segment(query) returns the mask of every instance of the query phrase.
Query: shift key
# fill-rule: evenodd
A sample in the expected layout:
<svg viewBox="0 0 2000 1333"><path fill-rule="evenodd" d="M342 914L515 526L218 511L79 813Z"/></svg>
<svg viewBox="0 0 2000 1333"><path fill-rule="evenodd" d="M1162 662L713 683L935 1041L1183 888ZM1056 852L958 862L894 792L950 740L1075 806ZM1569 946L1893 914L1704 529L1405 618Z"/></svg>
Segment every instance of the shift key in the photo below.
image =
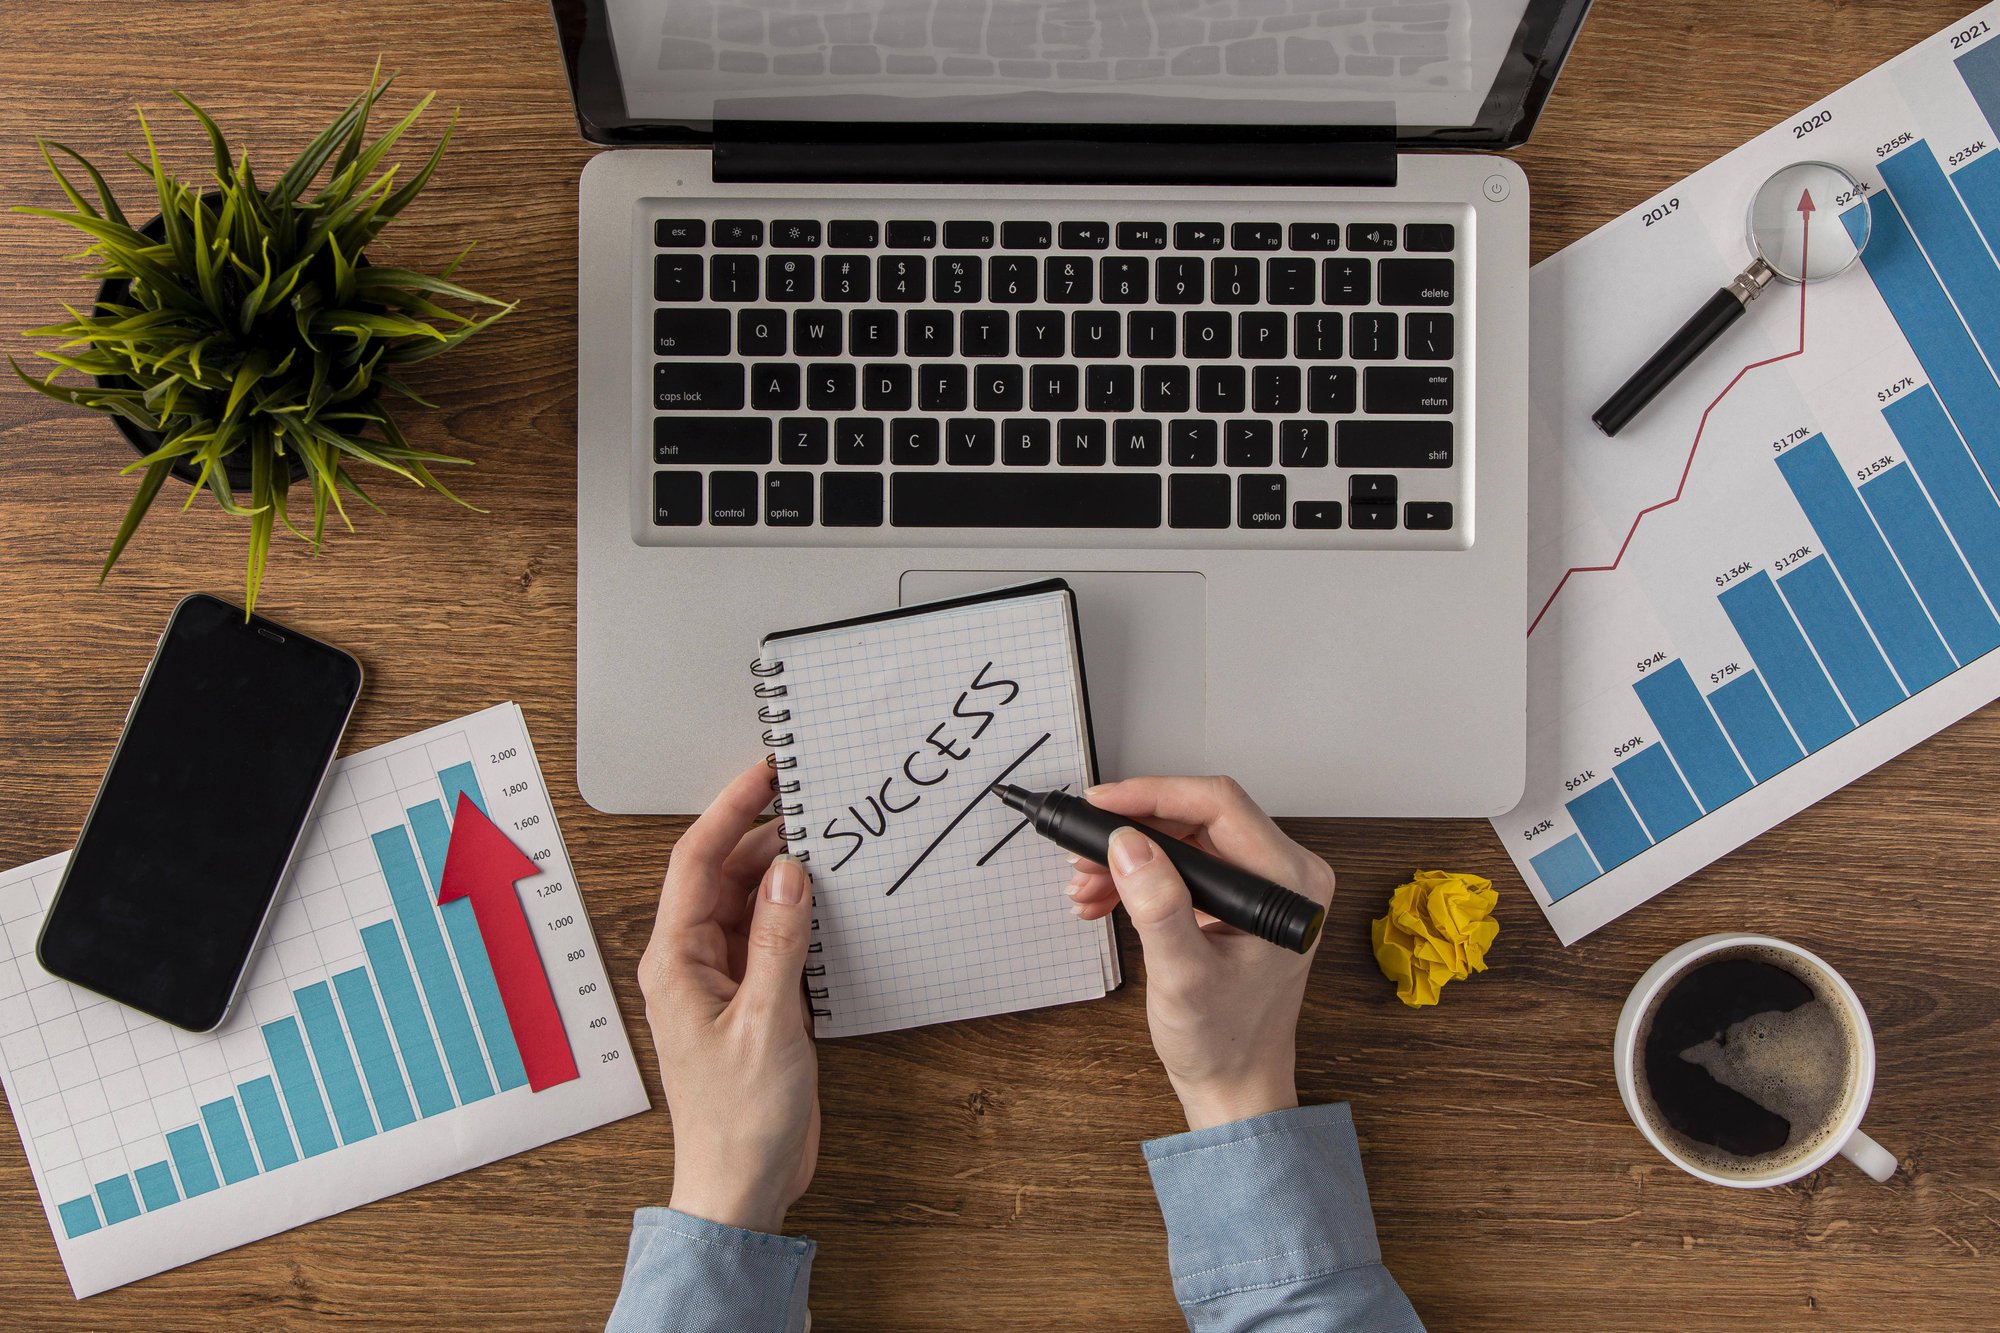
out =
<svg viewBox="0 0 2000 1333"><path fill-rule="evenodd" d="M1453 463L1453 424L1448 421L1398 421L1361 419L1336 422L1336 462L1339 467L1376 470L1449 468Z"/></svg>
<svg viewBox="0 0 2000 1333"><path fill-rule="evenodd" d="M654 379L655 406L657 410L673 412L739 410L745 406L745 370L740 363L663 362L656 364Z"/></svg>
<svg viewBox="0 0 2000 1333"><path fill-rule="evenodd" d="M769 417L747 415L726 417L665 416L654 418L654 461L661 464L766 466L773 460L772 423Z"/></svg>

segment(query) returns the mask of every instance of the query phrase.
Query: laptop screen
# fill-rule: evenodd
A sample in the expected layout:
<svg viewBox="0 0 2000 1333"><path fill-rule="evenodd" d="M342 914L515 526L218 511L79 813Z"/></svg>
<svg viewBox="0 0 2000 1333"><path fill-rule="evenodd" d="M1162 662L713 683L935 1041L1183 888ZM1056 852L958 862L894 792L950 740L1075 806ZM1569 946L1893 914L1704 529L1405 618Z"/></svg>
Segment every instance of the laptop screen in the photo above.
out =
<svg viewBox="0 0 2000 1333"><path fill-rule="evenodd" d="M760 121L819 126L924 125L948 136L954 126L1008 126L1043 134L1074 127L1254 127L1353 139L1439 140L1470 145L1520 140L1545 96L1588 0L554 0L586 134L601 141L698 142L723 123L753 129Z"/></svg>

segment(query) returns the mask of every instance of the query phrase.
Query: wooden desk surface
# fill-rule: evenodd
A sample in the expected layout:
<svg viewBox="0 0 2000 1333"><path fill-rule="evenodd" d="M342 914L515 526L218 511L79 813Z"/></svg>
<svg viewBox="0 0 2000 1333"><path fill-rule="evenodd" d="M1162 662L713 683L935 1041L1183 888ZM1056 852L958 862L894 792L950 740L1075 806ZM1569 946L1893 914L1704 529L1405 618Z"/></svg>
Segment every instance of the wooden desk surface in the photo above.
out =
<svg viewBox="0 0 2000 1333"><path fill-rule="evenodd" d="M1387 1261L1432 1329L1947 1328L1990 1326L2000 1286L2000 1039L1991 793L2000 764L2000 710L1986 709L1571 950L1559 948L1485 823L1301 821L1291 828L1342 877L1301 1031L1303 1094L1354 1102ZM524 305L474 351L424 380L444 411L415 419L414 436L479 460L463 489L489 518L402 493L316 561L286 547L273 560L262 609L358 652L372 674L350 741L366 747L500 699L525 707L649 1085L659 1087L633 973L649 929L659 873L683 820L604 817L574 794L574 183L589 154L576 136L544 4L534 0L441 5L362 0L305 13L275 0L160 5L12 5L0 51L0 202L59 203L29 136L56 136L108 163L136 139L130 104L143 100L181 162L203 161L194 125L168 111L168 87L193 94L268 165L289 153L364 81L374 57L465 113L456 147L391 249L433 265L477 237L466 279ZM1174 1103L1147 1044L1136 942L1122 931L1129 984L1104 1003L828 1045L821 1050L826 1131L819 1177L791 1220L818 1238L815 1326L824 1329L1173 1329L1164 1239L1136 1144L1177 1128ZM69 1295L12 1125L0 1134L0 1322L19 1327L597 1326L615 1298L632 1207L666 1201L672 1141L663 1109L76 1304ZM204 503L182 517L163 504L102 590L94 573L130 490L111 471L131 456L106 423L0 385L0 865L69 847L165 613L186 590L238 590L243 532ZM1685 938L1747 926L1822 950L1869 1004L1882 1054L1870 1127L1904 1162L1887 1188L1838 1163L1790 1187L1746 1194L1699 1185L1654 1155L1621 1111L1607 1052L1623 994L1651 959ZM1601 0L1529 149L1538 258L1957 18L1970 0L1822 4L1811 0ZM1421 864L1480 870L1502 886L1504 927L1490 971L1424 1013L1399 1007L1368 956L1367 924L1388 889ZM0 344L86 294L58 228L0 213Z"/></svg>

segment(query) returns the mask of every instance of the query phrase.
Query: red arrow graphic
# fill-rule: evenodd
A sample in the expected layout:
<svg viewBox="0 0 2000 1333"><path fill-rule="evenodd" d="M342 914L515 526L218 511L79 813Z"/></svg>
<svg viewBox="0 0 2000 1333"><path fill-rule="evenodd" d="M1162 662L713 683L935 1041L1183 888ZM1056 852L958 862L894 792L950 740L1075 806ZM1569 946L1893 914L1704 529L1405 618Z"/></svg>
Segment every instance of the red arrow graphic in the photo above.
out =
<svg viewBox="0 0 2000 1333"><path fill-rule="evenodd" d="M531 1089L536 1092L578 1078L578 1071L525 910L515 888L518 880L540 873L540 866L523 854L468 796L461 791L438 894L439 904L462 898L470 900Z"/></svg>

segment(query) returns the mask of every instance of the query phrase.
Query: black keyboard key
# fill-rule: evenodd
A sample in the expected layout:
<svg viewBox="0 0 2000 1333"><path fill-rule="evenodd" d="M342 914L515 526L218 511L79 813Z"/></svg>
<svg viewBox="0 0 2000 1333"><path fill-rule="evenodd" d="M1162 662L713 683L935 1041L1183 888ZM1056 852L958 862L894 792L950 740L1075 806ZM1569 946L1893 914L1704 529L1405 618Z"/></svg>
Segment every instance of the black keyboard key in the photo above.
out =
<svg viewBox="0 0 2000 1333"><path fill-rule="evenodd" d="M1316 224L1294 223L1288 227L1288 241L1291 249L1297 251L1320 252L1334 251L1339 249L1340 228L1337 224L1327 223Z"/></svg>
<svg viewBox="0 0 2000 1333"><path fill-rule="evenodd" d="M721 471L710 474L708 520L714 526L747 526L757 524L759 512L758 496L759 484L758 473L744 471Z"/></svg>
<svg viewBox="0 0 2000 1333"><path fill-rule="evenodd" d="M1135 403L1135 369L1129 364L1094 364L1087 367L1085 373L1085 410L1098 413L1119 413L1133 411Z"/></svg>
<svg viewBox="0 0 2000 1333"><path fill-rule="evenodd" d="M1230 242L1233 248L1240 250L1261 251L1274 251L1280 249L1283 243L1283 229L1279 223L1236 223L1230 227Z"/></svg>
<svg viewBox="0 0 2000 1333"><path fill-rule="evenodd" d="M910 410L913 401L912 384L912 367L902 363L867 364L861 371L863 409L872 412L898 412Z"/></svg>
<svg viewBox="0 0 2000 1333"><path fill-rule="evenodd" d="M1025 397L1023 368L1017 364L994 364L972 368L975 409L982 412L1015 412L1023 409Z"/></svg>
<svg viewBox="0 0 2000 1333"><path fill-rule="evenodd" d="M1454 409L1454 371L1448 367L1394 367L1368 367L1363 376L1364 410L1371 414L1448 414Z"/></svg>
<svg viewBox="0 0 2000 1333"><path fill-rule="evenodd" d="M1349 506L1350 527L1359 530L1387 530L1396 528L1396 507L1393 503L1377 502L1354 502Z"/></svg>
<svg viewBox="0 0 2000 1333"><path fill-rule="evenodd" d="M1204 261L1197 258L1162 257L1156 261L1158 303L1172 305L1197 305L1203 303L1205 290Z"/></svg>
<svg viewBox="0 0 2000 1333"><path fill-rule="evenodd" d="M919 410L930 412L949 412L966 410L968 402L967 367L955 364L925 364L918 369Z"/></svg>
<svg viewBox="0 0 2000 1333"><path fill-rule="evenodd" d="M1266 261L1269 304L1285 306L1310 305L1315 301L1315 264L1309 259L1281 258Z"/></svg>
<svg viewBox="0 0 2000 1333"><path fill-rule="evenodd" d="M1196 475L1178 474L1170 477L1169 507L1169 525L1174 528L1217 529L1227 528L1230 523L1230 478L1226 475Z"/></svg>
<svg viewBox="0 0 2000 1333"><path fill-rule="evenodd" d="M1398 350L1398 316L1392 313L1368 311L1356 313L1350 317L1350 358L1357 360L1386 360L1395 358Z"/></svg>
<svg viewBox="0 0 2000 1333"><path fill-rule="evenodd" d="M1100 261L1100 272L1103 302L1109 304L1144 304L1149 298L1149 269L1147 261L1141 258L1107 257Z"/></svg>
<svg viewBox="0 0 2000 1333"><path fill-rule="evenodd" d="M828 225L828 236L831 246L846 249L875 249L879 243L879 224L871 220L835 220Z"/></svg>
<svg viewBox="0 0 2000 1333"><path fill-rule="evenodd" d="M1266 420L1232 420L1224 425L1224 461L1227 466L1241 468L1267 468L1273 466L1273 425Z"/></svg>
<svg viewBox="0 0 2000 1333"><path fill-rule="evenodd" d="M890 462L896 466L934 466L940 458L939 425L935 418L899 418L890 424Z"/></svg>
<svg viewBox="0 0 2000 1333"><path fill-rule="evenodd" d="M920 256L884 255L878 259L878 282L879 300L894 303L914 303L925 299L927 287L925 262Z"/></svg>
<svg viewBox="0 0 2000 1333"><path fill-rule="evenodd" d="M821 241L821 226L817 220L787 220L782 219L771 222L770 243L773 248L817 248Z"/></svg>
<svg viewBox="0 0 2000 1333"><path fill-rule="evenodd" d="M822 299L830 301L860 302L870 299L870 262L867 256L829 254L822 259Z"/></svg>
<svg viewBox="0 0 2000 1333"><path fill-rule="evenodd" d="M717 254L710 257L710 293L715 301L748 302L757 300L759 295L759 264L756 256L747 254Z"/></svg>
<svg viewBox="0 0 2000 1333"><path fill-rule="evenodd" d="M1341 525L1342 507L1339 501L1310 501L1303 500L1293 502L1293 526L1302 529L1338 529Z"/></svg>
<svg viewBox="0 0 2000 1333"><path fill-rule="evenodd" d="M806 472L771 472L765 474L765 522L772 526L811 526L814 514L814 474Z"/></svg>
<svg viewBox="0 0 2000 1333"><path fill-rule="evenodd" d="M1245 359L1258 360L1277 360L1287 356L1286 317L1278 312L1246 312L1239 316L1238 329L1239 355Z"/></svg>
<svg viewBox="0 0 2000 1333"><path fill-rule="evenodd" d="M1093 301L1093 265L1088 258L1061 256L1049 256L1045 262L1045 283L1048 301L1066 304L1083 304Z"/></svg>
<svg viewBox="0 0 2000 1333"><path fill-rule="evenodd" d="M657 410L673 412L723 411L741 410L745 404L745 385L744 368L741 364L727 363L663 362L656 364L654 374L654 405Z"/></svg>
<svg viewBox="0 0 2000 1333"><path fill-rule="evenodd" d="M826 463L829 456L829 434L828 423L824 418L812 417L782 418L778 424L779 446L779 463L789 466L812 466Z"/></svg>
<svg viewBox="0 0 2000 1333"><path fill-rule="evenodd" d="M1101 467L1107 462L1106 431L1104 421L1071 419L1062 421L1057 425L1057 462L1065 466L1076 467Z"/></svg>
<svg viewBox="0 0 2000 1333"><path fill-rule="evenodd" d="M856 310L848 314L848 339L851 354L857 356L892 356L896 354L898 342L898 318L894 312L886 310Z"/></svg>
<svg viewBox="0 0 2000 1333"><path fill-rule="evenodd" d="M970 310L962 312L960 326L963 355L974 358L1007 356L1009 352L1009 324L1007 316L1003 312L988 310Z"/></svg>
<svg viewBox="0 0 2000 1333"><path fill-rule="evenodd" d="M1110 246L1110 226L1103 222L1063 222L1057 230L1061 247L1066 250L1104 250Z"/></svg>
<svg viewBox="0 0 2000 1333"><path fill-rule="evenodd" d="M1378 223L1352 223L1347 226L1346 237L1347 249L1355 251L1394 251L1397 247L1397 233L1394 224Z"/></svg>
<svg viewBox="0 0 2000 1333"><path fill-rule="evenodd" d="M1191 411L1191 374L1189 366L1175 364L1143 367L1141 394L1141 410L1155 414L1176 414Z"/></svg>
<svg viewBox="0 0 2000 1333"><path fill-rule="evenodd" d="M1281 474L1243 474L1238 477L1238 526L1244 528L1277 529L1286 527L1286 478Z"/></svg>
<svg viewBox="0 0 2000 1333"><path fill-rule="evenodd" d="M1392 503L1397 499L1398 481L1394 475L1357 475L1350 479L1350 500L1354 503Z"/></svg>
<svg viewBox="0 0 2000 1333"><path fill-rule="evenodd" d="M884 425L881 419L873 417L842 418L833 424L833 460L837 465L853 467L880 465L884 460Z"/></svg>
<svg viewBox="0 0 2000 1333"><path fill-rule="evenodd" d="M1113 445L1113 464L1122 467L1158 467L1162 461L1161 423L1151 420L1133 419L1119 421L1114 424Z"/></svg>
<svg viewBox="0 0 2000 1333"><path fill-rule="evenodd" d="M1224 244L1224 229L1221 224L1210 222L1183 222L1174 225L1174 244L1176 249L1205 251L1222 249Z"/></svg>
<svg viewBox="0 0 2000 1333"><path fill-rule="evenodd" d="M882 525L884 511L882 475L877 471L848 473L830 472L821 477L821 524L830 527L878 527Z"/></svg>
<svg viewBox="0 0 2000 1333"><path fill-rule="evenodd" d="M995 460L995 423L987 419L954 419L945 423L946 463L956 466L991 466Z"/></svg>
<svg viewBox="0 0 2000 1333"><path fill-rule="evenodd" d="M905 353L911 356L947 356L952 354L952 322L949 312L935 310L911 310L905 314ZM979 355L971 347L968 342L967 355ZM973 312L967 312L967 323L973 318Z"/></svg>
<svg viewBox="0 0 2000 1333"><path fill-rule="evenodd" d="M994 243L994 230L992 222L959 220L944 223L944 244L947 249L991 249Z"/></svg>
<svg viewBox="0 0 2000 1333"><path fill-rule="evenodd" d="M730 338L729 313L723 310L662 308L655 311L655 355L665 357L710 356L728 355Z"/></svg>
<svg viewBox="0 0 2000 1333"><path fill-rule="evenodd" d="M995 256L989 260L989 285L990 299L997 303L1028 303L1036 300L1038 288L1036 260L1023 256Z"/></svg>
<svg viewBox="0 0 2000 1333"><path fill-rule="evenodd" d="M1050 223L1037 221L1006 221L1001 224L1001 247L1010 250L1046 250L1052 245L1052 229Z"/></svg>
<svg viewBox="0 0 2000 1333"><path fill-rule="evenodd" d="M1252 371L1251 411L1272 415L1294 413L1302 410L1300 369L1295 366L1257 366Z"/></svg>
<svg viewBox="0 0 2000 1333"><path fill-rule="evenodd" d="M1212 261L1212 288L1214 302L1221 305L1250 305L1259 303L1261 288L1260 261L1250 257L1221 257Z"/></svg>
<svg viewBox="0 0 2000 1333"><path fill-rule="evenodd" d="M1001 462L1010 466L1047 466L1052 458L1050 423L1046 419L1034 418L1024 418L1005 421L1001 427Z"/></svg>
<svg viewBox="0 0 2000 1333"><path fill-rule="evenodd" d="M689 255L665 254L655 256L654 275L654 296L656 301L678 303L696 302L703 299L703 266L700 257Z"/></svg>
<svg viewBox="0 0 2000 1333"><path fill-rule="evenodd" d="M654 418L654 462L664 464L695 465L765 465L772 460L771 419L754 416L697 417L663 416Z"/></svg>
<svg viewBox="0 0 2000 1333"><path fill-rule="evenodd" d="M1217 424L1213 420L1174 420L1169 427L1168 462L1177 468L1214 467L1218 461Z"/></svg>
<svg viewBox="0 0 2000 1333"><path fill-rule="evenodd" d="M1403 227L1403 243L1405 251L1416 252L1451 252L1455 247L1455 228L1453 224L1433 224L1411 223Z"/></svg>
<svg viewBox="0 0 2000 1333"><path fill-rule="evenodd" d="M1165 224L1156 222L1120 222L1116 228L1117 247L1122 250L1163 250L1167 243L1167 230Z"/></svg>
<svg viewBox="0 0 2000 1333"><path fill-rule="evenodd" d="M1246 379L1244 367L1233 366L1200 366L1197 373L1197 411L1214 414L1239 413L1247 410Z"/></svg>
<svg viewBox="0 0 2000 1333"><path fill-rule="evenodd" d="M1450 421L1392 421L1360 419L1336 423L1336 462L1342 467L1397 469L1449 468L1454 462L1453 429Z"/></svg>
<svg viewBox="0 0 2000 1333"><path fill-rule="evenodd" d="M1158 528L1161 521L1160 477L1135 472L1068 474L1049 472L969 474L911 472L891 474L891 525L906 527L1068 528L1109 529Z"/></svg>
<svg viewBox="0 0 2000 1333"><path fill-rule="evenodd" d="M1308 383L1308 411L1321 416L1350 414L1357 410L1357 372L1352 366L1315 366L1309 368Z"/></svg>
<svg viewBox="0 0 2000 1333"><path fill-rule="evenodd" d="M1232 320L1228 313L1216 311L1187 312L1183 317L1183 355L1191 359L1224 359L1230 357L1232 350Z"/></svg>
<svg viewBox="0 0 2000 1333"><path fill-rule="evenodd" d="M1161 311L1134 311L1127 318L1127 336L1129 355L1135 359L1156 359L1173 357L1179 349L1176 322L1172 313Z"/></svg>
<svg viewBox="0 0 2000 1333"><path fill-rule="evenodd" d="M1059 357L1064 355L1065 319L1059 312L1042 310L1018 312L1016 316L1016 354L1025 357Z"/></svg>
<svg viewBox="0 0 2000 1333"><path fill-rule="evenodd" d="M782 355L785 351L786 316L783 311L775 309L745 309L737 312L736 323L737 351L744 355Z"/></svg>
<svg viewBox="0 0 2000 1333"><path fill-rule="evenodd" d="M810 365L807 374L807 408L816 411L850 411L856 407L856 381L855 368L852 364L832 363Z"/></svg>
<svg viewBox="0 0 2000 1333"><path fill-rule="evenodd" d="M1448 259L1400 259L1380 261L1379 270L1379 303L1389 306L1449 306L1455 300L1455 261Z"/></svg>
<svg viewBox="0 0 2000 1333"><path fill-rule="evenodd" d="M1343 258L1323 261L1323 287L1322 298L1325 304L1337 306L1364 306L1370 302L1372 291L1372 269L1371 260Z"/></svg>
<svg viewBox="0 0 2000 1333"><path fill-rule="evenodd" d="M762 222L753 220L718 220L713 225L713 245L718 248L755 248L763 245L764 231Z"/></svg>
<svg viewBox="0 0 2000 1333"><path fill-rule="evenodd" d="M937 245L937 229L935 223L927 221L890 221L887 225L887 242L890 248L929 250Z"/></svg>
<svg viewBox="0 0 2000 1333"><path fill-rule="evenodd" d="M1329 464L1330 458L1327 423L1315 420L1294 420L1281 423L1279 430L1279 465L1288 468L1326 468Z"/></svg>
<svg viewBox="0 0 2000 1333"><path fill-rule="evenodd" d="M751 394L751 407L760 410L791 410L800 407L801 390L800 367L795 363L761 363L753 366L750 372Z"/></svg>
<svg viewBox="0 0 2000 1333"><path fill-rule="evenodd" d="M1120 320L1116 313L1098 310L1074 312L1072 323L1072 337L1073 355L1079 359L1102 359L1118 357L1120 350Z"/></svg>
<svg viewBox="0 0 2000 1333"><path fill-rule="evenodd" d="M653 523L658 526L697 526L703 521L702 491L702 473L690 471L660 471L653 476L654 500Z"/></svg>
<svg viewBox="0 0 2000 1333"><path fill-rule="evenodd" d="M655 225L655 245L661 248L698 248L705 244L707 236L707 226L704 221L688 219L657 219Z"/></svg>
<svg viewBox="0 0 2000 1333"><path fill-rule="evenodd" d="M982 265L976 257L940 256L935 261L935 296L937 300L970 304L981 300L983 281Z"/></svg>
<svg viewBox="0 0 2000 1333"><path fill-rule="evenodd" d="M1029 373L1031 410L1038 412L1063 412L1077 410L1079 398L1079 379L1077 366L1058 364L1035 365Z"/></svg>
<svg viewBox="0 0 2000 1333"><path fill-rule="evenodd" d="M1453 524L1453 506L1450 502L1434 501L1409 501L1404 505L1404 527L1413 530L1449 530Z"/></svg>
<svg viewBox="0 0 2000 1333"><path fill-rule="evenodd" d="M793 345L794 354L804 356L839 356L842 350L842 317L839 312L828 309L803 309L795 312L793 323L794 336Z"/></svg>
<svg viewBox="0 0 2000 1333"><path fill-rule="evenodd" d="M809 257L774 254L766 257L766 285L769 299L775 301L803 302L813 300L815 292L814 267Z"/></svg>
<svg viewBox="0 0 2000 1333"><path fill-rule="evenodd" d="M1455 355L1455 338L1454 315L1447 313L1413 312L1405 317L1405 355L1407 359L1420 361L1449 360Z"/></svg>

